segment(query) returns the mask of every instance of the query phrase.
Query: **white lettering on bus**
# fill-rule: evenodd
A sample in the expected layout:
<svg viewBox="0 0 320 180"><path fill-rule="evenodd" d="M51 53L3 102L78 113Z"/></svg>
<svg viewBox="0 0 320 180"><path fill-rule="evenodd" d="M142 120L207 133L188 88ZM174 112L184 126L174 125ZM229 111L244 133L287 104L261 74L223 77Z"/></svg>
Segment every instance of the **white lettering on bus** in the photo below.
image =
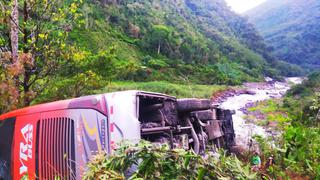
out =
<svg viewBox="0 0 320 180"><path fill-rule="evenodd" d="M27 124L21 129L21 133L23 137L23 142L20 142L20 151L19 155L21 164L20 169L19 168L20 175L25 173L28 172L28 167L24 164L29 161L27 160L31 158L32 158L32 151L33 133L33 125L31 124Z"/></svg>

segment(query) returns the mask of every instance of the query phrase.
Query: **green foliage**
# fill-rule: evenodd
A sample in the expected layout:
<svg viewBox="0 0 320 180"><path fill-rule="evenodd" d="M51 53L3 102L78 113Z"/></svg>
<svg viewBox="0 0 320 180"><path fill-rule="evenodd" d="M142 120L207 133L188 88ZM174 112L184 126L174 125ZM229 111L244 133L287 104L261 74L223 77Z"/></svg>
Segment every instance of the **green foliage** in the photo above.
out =
<svg viewBox="0 0 320 180"><path fill-rule="evenodd" d="M231 178L240 179L254 179L257 177L255 173L250 172L250 166L245 166L234 156L227 156L223 153L222 153L216 157L208 153L206 159L196 154L192 151L188 151L181 149L176 149L170 150L167 145L153 145L147 142L140 142L139 144L133 145L124 144L114 152L114 154L107 157L104 155L99 155L95 157L93 161L88 164L88 169L84 176L84 179L95 179L105 177L117 179L123 179L125 176L129 179L199 179L197 180L206 179L227 179Z"/></svg>
<svg viewBox="0 0 320 180"><path fill-rule="evenodd" d="M310 174L316 178L320 178L320 167L319 163L320 159L320 145L319 147L320 135L319 137L320 131L319 107L320 101L319 95L320 81L320 72L312 73L301 85L298 85L291 90L290 90L285 99L285 103L284 105L295 120L293 123L293 127L288 128L284 136L285 143L284 147L286 147L285 160L286 165L294 171L298 171L302 173Z"/></svg>
<svg viewBox="0 0 320 180"><path fill-rule="evenodd" d="M278 61L274 63L274 67L278 70L279 70L279 72L282 76L289 77L296 77L304 75L306 71L304 70L300 67L296 65L292 64L282 61Z"/></svg>
<svg viewBox="0 0 320 180"><path fill-rule="evenodd" d="M274 112L278 110L280 106L279 101L271 99L269 100L263 101L258 103L258 105L248 109L250 111L255 111L260 110L265 113L269 113Z"/></svg>
<svg viewBox="0 0 320 180"><path fill-rule="evenodd" d="M152 1L141 1L125 0L120 3L114 2L102 7L98 2L86 2L82 9L84 17L82 26L71 32L71 40L76 42L79 50L88 52L90 56L114 47L114 63L125 64L129 61L131 67L134 66L134 70L126 74L126 68L114 73L112 80L159 81L182 82L180 76L189 79L191 83L204 84L239 84L244 81L261 80L264 74L269 74L270 68L263 55L258 54L266 51L263 43L255 31L246 20L235 14L223 3L212 1L215 6L206 8L205 2L175 1L162 0ZM254 42L258 46L247 45ZM248 26L247 31L241 29ZM92 66L90 70L95 71Z"/></svg>
<svg viewBox="0 0 320 180"><path fill-rule="evenodd" d="M299 176L307 175L312 179L316 179L320 177L320 167L319 163L320 157L319 145L320 137L319 138L320 128L309 128L301 126L292 126L287 128L283 135L279 140L275 142L271 142L271 140L265 139L258 137L255 138L258 143L259 143L262 153L263 151L262 158L265 162L271 155L274 155L275 160L275 164L273 168L268 173L276 177L283 176L287 176L291 174L301 175Z"/></svg>
<svg viewBox="0 0 320 180"><path fill-rule="evenodd" d="M82 52L78 50L78 52L74 54L73 59L73 61L69 62L68 63L69 68L65 68L67 75L63 74L64 76L71 75L75 75L80 72L87 71L93 71L104 79L110 81L114 79L119 75L128 76L128 75L124 73L130 73L131 71L135 71L135 67L128 67L130 63L130 61L124 63L116 60L115 52L115 47L111 47L110 49L98 52L93 54L89 52ZM122 71L125 70L125 72Z"/></svg>
<svg viewBox="0 0 320 180"><path fill-rule="evenodd" d="M91 71L88 71L83 73L79 73L69 78L61 79L59 78L53 79L52 83L48 84L47 88L43 90L43 92L31 103L36 104L47 102L57 101L58 100L72 98L86 95L90 95L93 94L95 90L103 87L104 86L104 82L100 76Z"/></svg>
<svg viewBox="0 0 320 180"><path fill-rule="evenodd" d="M320 128L308 128L300 126L295 127L289 127L284 135L285 142L284 147L286 147L285 158L285 166L295 172L299 172L305 174L309 174L313 176L320 178L320 163L319 165L320 157Z"/></svg>
<svg viewBox="0 0 320 180"><path fill-rule="evenodd" d="M64 98L88 94L107 86L111 81L128 81L149 82L153 81L168 82L175 84L219 84L238 85L246 81L257 81L262 80L264 75L276 76L280 73L272 67L273 57L268 53L264 42L247 20L232 12L228 6L222 1L204 1L184 0L180 1L163 0L147 1L141 0L105 1L66 1L55 0L50 3L44 1L30 2L30 6L35 3L34 8L28 8L30 15L27 23L21 21L21 27L26 30L26 36L20 37L20 50L31 53L32 67L25 63L26 76L19 78L29 82L22 83L27 91L22 93L33 97L24 99L26 106L36 97L33 103L55 100L59 97ZM0 23L0 49L9 49L9 26ZM176 87L164 89L165 85L161 84L160 92L168 92L174 95L181 95L193 94ZM0 16L0 21L4 23L8 13L1 11ZM199 96L209 97L211 90L206 93L200 92ZM47 4L49 9L44 11ZM4 97L4 102L9 98Z"/></svg>
<svg viewBox="0 0 320 180"><path fill-rule="evenodd" d="M290 118L286 112L286 109L282 107L282 103L283 104L281 99L272 99L268 100L262 101L256 103L254 107L248 108L249 114L251 116L247 116L247 119L254 122L255 123L260 126L268 126L270 122L274 122L278 124L276 128L275 126L274 128L279 129L284 129L290 123L292 119ZM263 119L260 118L263 117Z"/></svg>
<svg viewBox="0 0 320 180"><path fill-rule="evenodd" d="M0 112L7 111L17 108L30 105L31 101L45 88L47 83L60 69L62 64L69 60L72 53L72 43L67 41L69 33L76 24L78 19L81 15L78 10L82 3L78 0L62 1L58 0L50 1L35 1L29 0L17 1L19 9L18 20L15 25L19 32L16 38L9 34L14 34L11 15L13 1L1 1L0 3L0 56L1 80L0 84L4 85L2 90L13 92L8 99L6 93L0 93L1 100L8 104L8 109L0 107ZM18 54L16 55L15 46L18 47ZM16 105L12 107L8 100ZM16 46L11 43L16 41Z"/></svg>
<svg viewBox="0 0 320 180"><path fill-rule="evenodd" d="M263 152L264 159L272 154L276 156L275 159L276 165L271 169L269 169L268 173L276 178L280 176L295 176L299 175L300 178L319 179L320 177L320 140L319 109L320 100L319 96L320 80L320 73L318 72L310 75L303 83L292 88L285 97L283 104L276 105L270 100L266 109L261 111L273 113L272 119L276 115L278 110L287 111L291 121L289 121L292 125L284 127L282 135L276 142L271 143L275 145L271 146L269 141L258 137L257 139ZM255 107L250 110L260 109Z"/></svg>
<svg viewBox="0 0 320 180"><path fill-rule="evenodd" d="M140 90L163 93L180 98L188 98L192 97L197 98L211 98L214 93L219 91L226 90L229 86L219 85L214 85L176 84L163 81L145 82L135 82L125 81L111 82L103 80L103 78L97 74L91 71L81 73L77 74L68 78L60 79L54 79L47 87L33 102L33 104L48 102L87 95L105 93L118 91L131 90Z"/></svg>
<svg viewBox="0 0 320 180"><path fill-rule="evenodd" d="M227 89L227 86L211 85L199 85L189 84L191 85L183 84L175 84L161 81L159 82L140 82L142 83L134 82L113 82L107 85L104 89L96 91L97 93L106 92L120 91L125 90L132 90L132 89L148 91L155 92L163 93L166 94L180 98L194 97L197 98L211 98L214 93L220 91Z"/></svg>
<svg viewBox="0 0 320 180"><path fill-rule="evenodd" d="M158 54L160 54L161 50L161 46L164 46L166 42L167 43L168 43L171 37L170 37L172 33L172 29L164 25L154 25L152 28L151 32L149 37L147 37L148 44L151 49L152 49L154 45L157 49Z"/></svg>
<svg viewBox="0 0 320 180"><path fill-rule="evenodd" d="M320 72L315 72L308 76L308 79L304 81L301 85L298 85L292 88L288 93L285 98L284 102L284 106L289 112L293 117L293 118L297 120L296 122L299 123L310 126L318 126L319 128L320 124L319 120L317 117L319 110L319 105L318 105L320 101L319 97L320 83Z"/></svg>

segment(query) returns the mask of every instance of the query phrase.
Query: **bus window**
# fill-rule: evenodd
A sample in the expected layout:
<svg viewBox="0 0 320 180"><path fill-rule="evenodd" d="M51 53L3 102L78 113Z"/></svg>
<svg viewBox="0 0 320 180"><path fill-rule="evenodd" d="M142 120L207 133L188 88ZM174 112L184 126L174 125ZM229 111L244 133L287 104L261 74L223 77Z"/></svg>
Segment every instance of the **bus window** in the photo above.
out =
<svg viewBox="0 0 320 180"><path fill-rule="evenodd" d="M7 180L12 179L11 174L11 160L12 144L14 133L15 118L10 118L0 122L0 180Z"/></svg>

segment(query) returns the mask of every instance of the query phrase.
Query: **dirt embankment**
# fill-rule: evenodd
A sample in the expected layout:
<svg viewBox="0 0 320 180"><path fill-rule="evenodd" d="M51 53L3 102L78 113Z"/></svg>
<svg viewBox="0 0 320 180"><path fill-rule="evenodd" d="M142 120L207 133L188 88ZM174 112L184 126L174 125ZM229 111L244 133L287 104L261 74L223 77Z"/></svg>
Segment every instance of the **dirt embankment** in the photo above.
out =
<svg viewBox="0 0 320 180"><path fill-rule="evenodd" d="M213 94L212 99L215 105L216 104L220 104L226 101L229 97L238 96L242 94L256 95L255 94L255 92L247 89L248 88L242 87L244 88L232 88L225 90L217 92Z"/></svg>

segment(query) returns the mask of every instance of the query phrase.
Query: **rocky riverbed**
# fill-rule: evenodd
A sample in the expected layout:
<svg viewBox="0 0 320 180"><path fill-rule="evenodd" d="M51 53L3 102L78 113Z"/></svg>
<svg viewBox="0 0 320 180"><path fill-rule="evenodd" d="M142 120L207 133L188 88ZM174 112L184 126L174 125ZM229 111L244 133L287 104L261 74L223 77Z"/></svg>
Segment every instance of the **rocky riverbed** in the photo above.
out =
<svg viewBox="0 0 320 180"><path fill-rule="evenodd" d="M222 93L217 99L216 97L216 102L220 104L220 107L227 109L234 110L233 120L236 137L236 141L237 145L243 148L248 149L253 135L259 135L263 137L272 136L278 132L267 131L264 127L245 121L245 112L247 106L256 102L266 100L272 98L279 98L283 96L290 88L293 84L297 84L302 82L303 78L288 78L283 82L274 81L270 78L266 78L266 82L258 83L244 83L244 89L240 90L232 90Z"/></svg>

